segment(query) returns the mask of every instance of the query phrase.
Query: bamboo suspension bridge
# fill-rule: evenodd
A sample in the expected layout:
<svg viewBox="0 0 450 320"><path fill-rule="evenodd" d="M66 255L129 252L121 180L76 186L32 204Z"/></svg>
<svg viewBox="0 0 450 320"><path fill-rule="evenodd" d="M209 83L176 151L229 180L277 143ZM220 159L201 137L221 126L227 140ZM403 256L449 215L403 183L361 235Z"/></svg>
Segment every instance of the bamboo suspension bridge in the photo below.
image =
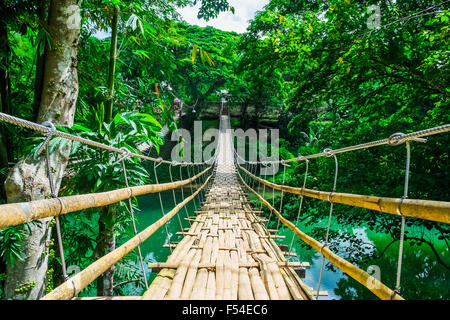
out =
<svg viewBox="0 0 450 320"><path fill-rule="evenodd" d="M167 212L157 221L140 232L126 242L65 281L41 299L47 300L64 299L131 299L254 300L314 300L327 293L320 290L323 266L325 259L373 292L377 297L387 300L403 300L400 291L400 279L402 266L404 226L406 217L450 223L450 202L408 199L408 185L411 141L425 142L423 137L450 131L450 124L408 134L395 134L386 139L336 150L325 149L323 153L278 161L285 167L290 161L304 161L308 164L309 159L323 156L334 158L336 165L333 191L318 191L305 188L306 176L302 187L293 187L274 183L257 176L255 168L267 166L270 162L250 162L240 158L234 149L229 116L221 114L218 144L214 158L202 163L177 163L132 153L125 149L108 146L59 131L50 124L40 125L0 113L0 121L29 128L47 136L41 148L45 148L52 136L58 136L108 150L120 154L126 178L125 158L136 157L151 161L158 165L164 163L170 166L186 166L193 169L194 176L174 182L130 187L106 192L62 197L52 194L52 198L20 203L0 204L0 228L22 224L47 217L58 217L75 211L103 206L132 198L140 195L178 189L196 184L198 188ZM376 214L391 214L401 216L402 220L396 288L391 289L366 272L337 255L328 248L328 237L334 203L370 209ZM147 286L143 295L138 297L102 297L76 298L79 293L133 250L138 249L140 255L140 245L176 215L180 220L180 211L191 201L201 202L201 207L186 218L191 226L177 233L183 236L181 242L164 245L172 251L166 262L148 263L148 268L157 273L156 278ZM338 169L337 154L384 144L395 145L406 144L407 154L404 196L400 198L389 198L335 192ZM283 217L281 207L277 209L263 197L266 189L298 195L300 200L299 215L304 196L330 202L330 208L326 240L322 243L304 233L298 224L299 218L294 223ZM317 289L307 286L301 278L309 264L301 261L287 261L286 256L295 256L289 249L276 243L278 229L267 229L272 216L287 227L299 238L322 255L322 267ZM261 204L261 208L256 208L248 199L248 194L254 194ZM64 250L58 238L60 256L65 276ZM264 188L263 196L254 190L257 182ZM270 216L263 215L262 205L269 210ZM146 278L143 260L140 256L142 270Z"/></svg>

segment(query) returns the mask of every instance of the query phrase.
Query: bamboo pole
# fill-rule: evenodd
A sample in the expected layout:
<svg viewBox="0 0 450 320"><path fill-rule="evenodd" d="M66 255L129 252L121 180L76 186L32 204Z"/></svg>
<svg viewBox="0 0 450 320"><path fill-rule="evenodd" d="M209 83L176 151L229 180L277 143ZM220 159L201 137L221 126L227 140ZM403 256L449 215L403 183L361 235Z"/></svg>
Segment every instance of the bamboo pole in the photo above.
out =
<svg viewBox="0 0 450 320"><path fill-rule="evenodd" d="M102 257L90 265L85 269L69 279L51 292L42 298L42 300L70 299L73 297L86 287L93 281L135 248L153 234L157 230L166 223L174 216L190 201L205 187L211 177L210 175L199 189L176 206L156 222L148 227L121 246Z"/></svg>
<svg viewBox="0 0 450 320"><path fill-rule="evenodd" d="M223 250L219 250L216 262L216 286L215 299L218 300L223 300L224 287L226 279L224 279L224 255L225 251Z"/></svg>
<svg viewBox="0 0 450 320"><path fill-rule="evenodd" d="M184 283L182 292L180 298L184 300L188 299L190 296L195 283L195 281L198 271L198 265L202 255L202 250L196 250L196 253L189 266Z"/></svg>
<svg viewBox="0 0 450 320"><path fill-rule="evenodd" d="M281 191L326 201L364 208L400 216L400 215L439 222L450 223L450 202L428 200L410 199L392 198L372 196L354 194L329 192L278 185L255 176L244 168L239 166L243 171L254 179L269 187ZM401 215L399 210L401 210Z"/></svg>
<svg viewBox="0 0 450 320"><path fill-rule="evenodd" d="M13 203L0 205L0 229L5 227L17 225L48 217L63 215L69 213L95 207L100 207L121 201L133 197L151 193L155 193L179 188L189 184L207 172L212 167L209 167L192 178L168 183L139 186L124 188L106 192L71 196L48 199L37 200L29 202Z"/></svg>
<svg viewBox="0 0 450 320"><path fill-rule="evenodd" d="M251 286L248 268L239 267L239 277L238 300L254 300L254 297ZM243 263L248 263L245 246L243 240L237 240L238 254L238 261L240 265L245 264Z"/></svg>
<svg viewBox="0 0 450 320"><path fill-rule="evenodd" d="M190 294L190 299L197 300L204 300L205 294L208 278L208 269L200 266L204 263L209 263L211 257L213 237L207 237L205 245L202 251L202 254L200 262L198 266L199 269L193 286L191 296Z"/></svg>
<svg viewBox="0 0 450 320"><path fill-rule="evenodd" d="M180 265L176 263L162 262L152 262L147 264L149 269L155 268L160 269L177 269ZM280 268L304 267L308 267L310 266L309 262L299 262L293 261L295 262L285 261L276 261L277 266ZM259 264L255 262L249 263L251 262L240 262L237 266L240 268L244 268L259 267ZM200 262L197 268L213 268L217 265L212 262ZM191 249L203 249L192 245ZM265 253L267 251L261 251L256 252L256 253ZM230 250L226 249L218 248L221 250ZM237 250L231 251L237 253ZM206 250L206 246L203 250L204 251ZM251 251L253 254L255 252Z"/></svg>
<svg viewBox="0 0 450 320"><path fill-rule="evenodd" d="M367 288L377 296L384 300L403 300L403 298L385 285L364 271L334 253L328 248L318 241L307 235L298 229L295 225L285 218L274 208L245 182L243 178L239 175L243 184L266 206L277 216L280 221L295 233L298 237L325 257L334 265Z"/></svg>
<svg viewBox="0 0 450 320"><path fill-rule="evenodd" d="M153 299L154 300L160 300L164 299L172 283L176 270L164 268L158 274L145 293L143 294L142 299L145 300ZM188 236L183 238L180 242L177 247L169 257L166 263L176 263L177 266L190 249L196 238Z"/></svg>

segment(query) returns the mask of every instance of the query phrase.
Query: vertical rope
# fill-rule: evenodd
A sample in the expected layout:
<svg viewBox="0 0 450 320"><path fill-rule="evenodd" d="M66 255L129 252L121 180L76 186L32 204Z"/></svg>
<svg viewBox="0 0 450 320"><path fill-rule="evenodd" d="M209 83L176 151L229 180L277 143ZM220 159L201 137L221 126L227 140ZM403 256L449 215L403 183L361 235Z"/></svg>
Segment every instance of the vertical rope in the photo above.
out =
<svg viewBox="0 0 450 320"><path fill-rule="evenodd" d="M187 165L187 170L189 179L191 179L190 168L189 170L190 165ZM195 209L196 211L198 207L194 196L193 201ZM194 193L192 185L192 182L190 182L189 187L190 185L191 195Z"/></svg>
<svg viewBox="0 0 450 320"><path fill-rule="evenodd" d="M272 186L272 206L274 209L275 194L275 190ZM266 228L269 228L270 221L273 213L271 212L273 211L270 211L269 218L267 222L266 223ZM273 170L272 182L275 183L275 170Z"/></svg>
<svg viewBox="0 0 450 320"><path fill-rule="evenodd" d="M56 130L55 126L50 121L46 121L41 124L49 127L49 129L46 138L41 146L38 151L39 155L45 147L45 156L46 162L47 176L49 183L51 197L58 200L60 203L60 213L62 209L62 202L58 197L55 189L51 167L50 161L49 148L49 144L51 139L53 135ZM65 259L63 244L62 239L60 224L59 215L55 215L56 238L57 236L58 249L61 261L61 265L63 280L67 281L69 278L67 274Z"/></svg>
<svg viewBox="0 0 450 320"><path fill-rule="evenodd" d="M176 197L174 188L173 190L172 188L173 202L174 200L174 207L178 206L177 205ZM173 179L172 172L171 167L172 169L172 164L170 164L169 167L169 172L171 183L173 183ZM180 215L178 213L177 215L180 226L180 231L183 231L183 227Z"/></svg>
<svg viewBox="0 0 450 320"><path fill-rule="evenodd" d="M167 225L167 223L164 224L165 227L167 239L170 251L172 252L172 250L169 233ZM163 206L161 195L161 192L158 192L159 199L162 215L164 218L165 212ZM154 163L154 170L155 180L156 184L159 184L158 177L156 169L157 168L156 163L155 161ZM161 164L161 162L157 165Z"/></svg>
<svg viewBox="0 0 450 320"><path fill-rule="evenodd" d="M299 226L298 225L300 215L302 207L304 197L302 193L300 196L300 200L298 212L296 220L295 227ZM302 189L303 190L305 189L307 178L309 167L309 161L307 158L305 161L306 168L305 171L303 184ZM293 231L291 242L289 248L289 256L291 256L291 252L293 245L295 234Z"/></svg>
<svg viewBox="0 0 450 320"><path fill-rule="evenodd" d="M402 264L403 252L404 241L405 227L405 222L406 218L401 212L401 206L403 202L408 196L409 177L410 165L410 160L411 154L409 141L406 141L406 170L405 174L404 193L399 204L398 208L398 212L401 216L401 228L400 235L399 252L398 259L397 272L395 292L400 295L401 285L400 287L401 281Z"/></svg>
<svg viewBox="0 0 450 320"><path fill-rule="evenodd" d="M257 186L257 188L256 190L260 191L259 190L261 186L261 182L259 180ZM261 164L259 169L260 177L261 179ZM260 202L261 207L262 206L262 202ZM258 168L256 171L258 172Z"/></svg>
<svg viewBox="0 0 450 320"><path fill-rule="evenodd" d="M262 197L264 200L265 196L265 192L266 186L267 185L263 184L263 192ZM260 206L259 210L261 211L263 206L263 202L260 201ZM265 172L266 174L267 166L267 165L265 165Z"/></svg>
<svg viewBox="0 0 450 320"><path fill-rule="evenodd" d="M280 211L280 215L282 215L282 210L283 202L284 192L285 191L281 190L280 206L279 213ZM284 187L285 181L285 177L286 167L287 165L283 162L280 163L283 165L283 177L282 184ZM279 229L280 223L280 219L278 219L277 224L277 232Z"/></svg>
<svg viewBox="0 0 450 320"><path fill-rule="evenodd" d="M189 214L187 209L187 205L185 205L184 207L183 205L186 215L186 219L187 217L190 226L192 225L191 221L189 219ZM183 180L182 171L183 164L179 166L180 176L180 180ZM182 197L183 201L185 200L184 191L184 186L182 186L181 189Z"/></svg>
<svg viewBox="0 0 450 320"><path fill-rule="evenodd" d="M137 230L135 222L134 210L132 204L131 197L132 199L133 195L132 189L129 186L126 168L125 162L125 158L123 158L121 162L122 162L122 166L126 188L130 189L130 196L128 199L128 203L132 220L133 227L134 231L134 234L137 235ZM146 276L145 268L142 256L140 245L138 245L137 250L138 248L138 253L141 267L145 284L145 286L148 290L148 284Z"/></svg>
<svg viewBox="0 0 450 320"><path fill-rule="evenodd" d="M329 230L330 232L331 221L333 210L333 202L331 202L331 196L336 190L336 186L338 174L338 162L337 158L335 154L333 154L331 149L325 149L324 152L327 153L327 157L333 157L335 161L335 172L332 193L331 191L328 195L328 200L330 203L330 209L329 213L327 229L326 234L325 241L320 251L321 255L324 247L328 246ZM316 294L316 299L318 299L319 295L323 272L325 262L325 258L322 254L322 261L319 278L317 291Z"/></svg>
<svg viewBox="0 0 450 320"><path fill-rule="evenodd" d="M200 190L200 193L199 191L198 196L200 203L201 205L204 201L204 198L202 192L202 190ZM197 173L198 174L201 172L200 167L199 165L193 168L194 172L194 177ZM203 176L199 177L199 181L201 184L202 180ZM199 169L197 170L198 172L195 171L195 168Z"/></svg>

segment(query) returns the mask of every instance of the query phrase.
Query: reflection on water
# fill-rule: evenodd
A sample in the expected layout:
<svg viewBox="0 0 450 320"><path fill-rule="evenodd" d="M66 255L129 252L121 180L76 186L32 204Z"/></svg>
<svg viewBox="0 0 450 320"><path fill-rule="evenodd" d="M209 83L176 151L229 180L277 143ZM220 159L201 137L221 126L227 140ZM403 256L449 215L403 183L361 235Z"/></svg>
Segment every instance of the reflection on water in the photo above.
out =
<svg viewBox="0 0 450 320"><path fill-rule="evenodd" d="M403 264L401 295L407 299L450 299L450 271L438 263L430 247L426 245L412 247L405 241ZM378 299L374 294L360 284L326 261L320 291L328 291L328 296L320 296L319 300L332 299ZM358 266L365 271L371 266L377 266L380 270L380 280L390 288L395 288L398 252L398 242L389 247L380 258L371 258L365 263ZM165 262L170 253L170 249L161 246L168 243L165 229L163 226L141 245L145 265L150 284L155 277L156 273L150 273L146 266L150 262ZM319 253L310 248L303 247L300 240L296 237L293 245L292 252L296 253L298 257L290 257L288 260L309 262L311 267L306 270L306 277L302 280L316 291L318 283L322 258ZM365 226L342 226L332 223L332 229L336 230L341 229L354 234L356 238L373 245L364 250L368 257L372 256L373 251L383 250L392 240L389 236L371 231ZM137 226L139 232L162 217L157 193L139 197L139 207L143 210L136 214L138 219ZM168 231L172 241L180 241L182 236L176 234L180 229L179 221L176 216L168 222ZM428 239L432 242L444 261L450 264L450 254L445 244L435 239ZM172 191L161 193L165 211L168 212L173 206L173 200ZM292 237L292 231L284 227L280 229L279 234L287 237L283 239L277 239L276 243L290 245ZM129 283L125 290L128 295L142 295L144 290ZM300 229L308 234L315 227L324 227L327 221L323 221L318 225L306 227L301 226ZM186 212L183 208L179 213L182 220L183 228L189 227L189 222L185 220ZM194 205L192 201L187 206L190 217L194 215ZM341 241L340 249L344 249L351 244L347 241ZM181 192L177 190L176 195L178 203L182 201ZM186 189L185 196L190 194L190 190ZM330 242L342 240L330 238Z"/></svg>

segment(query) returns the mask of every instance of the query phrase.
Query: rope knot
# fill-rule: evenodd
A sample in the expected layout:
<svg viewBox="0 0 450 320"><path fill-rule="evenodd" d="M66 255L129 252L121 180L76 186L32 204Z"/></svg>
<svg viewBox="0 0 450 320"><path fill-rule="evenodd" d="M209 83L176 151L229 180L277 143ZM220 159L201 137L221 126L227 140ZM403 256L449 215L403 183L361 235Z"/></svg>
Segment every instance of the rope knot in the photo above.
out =
<svg viewBox="0 0 450 320"><path fill-rule="evenodd" d="M123 154L123 159L127 158L130 154L131 152L126 147L122 147L119 149L123 151L122 156Z"/></svg>
<svg viewBox="0 0 450 320"><path fill-rule="evenodd" d="M45 121L40 124L48 128L45 139L41 146L39 148L37 152L38 155L40 155L44 148L48 147L48 145L52 137L56 131L56 128L52 122L48 121Z"/></svg>
<svg viewBox="0 0 450 320"><path fill-rule="evenodd" d="M395 146L403 143L409 139L406 139L405 137L406 135L405 134L401 132L399 132L392 134L387 140L387 144L391 146Z"/></svg>
<svg viewBox="0 0 450 320"><path fill-rule="evenodd" d="M387 140L387 144L393 146L395 146L409 141L413 141L425 143L427 142L427 139L423 138L411 137L406 134L399 132L392 134Z"/></svg>
<svg viewBox="0 0 450 320"><path fill-rule="evenodd" d="M332 149L331 148L327 148L323 150L323 154L324 152L326 156L329 157L333 156L334 154Z"/></svg>
<svg viewBox="0 0 450 320"><path fill-rule="evenodd" d="M156 168L162 164L163 163L163 159L160 157L158 157L154 163L154 168Z"/></svg>

